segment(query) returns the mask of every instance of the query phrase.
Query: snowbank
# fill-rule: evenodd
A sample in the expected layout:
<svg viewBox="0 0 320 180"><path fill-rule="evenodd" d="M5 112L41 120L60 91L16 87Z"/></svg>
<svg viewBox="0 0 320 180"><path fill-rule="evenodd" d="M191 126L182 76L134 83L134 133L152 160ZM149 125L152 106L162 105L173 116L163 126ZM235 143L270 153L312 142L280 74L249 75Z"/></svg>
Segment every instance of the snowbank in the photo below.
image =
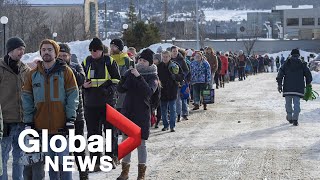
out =
<svg viewBox="0 0 320 180"><path fill-rule="evenodd" d="M247 20L247 13L252 12L271 12L271 10L237 10L219 9L213 9L209 8L203 10L205 16L205 20L208 21L214 21L212 20L219 21L231 21L229 20L238 21Z"/></svg>
<svg viewBox="0 0 320 180"><path fill-rule="evenodd" d="M66 43L70 46L71 52L72 54L76 54L78 58L78 59L81 63L88 55L90 55L89 49L89 45L92 40L87 40L83 41L76 41L68 43ZM26 63L32 62L35 59L41 59L39 52L40 51L38 51L34 53L30 53L26 54L22 57L22 61ZM109 47L110 45L110 39L107 39L103 41L103 45L104 44Z"/></svg>
<svg viewBox="0 0 320 180"><path fill-rule="evenodd" d="M320 84L320 72L311 71L313 79L312 83L315 84Z"/></svg>
<svg viewBox="0 0 320 180"><path fill-rule="evenodd" d="M281 52L270 54L265 54L269 56L269 57L273 57L275 59L278 55L280 58L282 53L285 58L286 58L290 55L291 51L281 51ZM304 51L302 50L300 50L300 54L303 58L304 56L305 61L307 61L307 57L311 54L315 54L316 56L316 53Z"/></svg>

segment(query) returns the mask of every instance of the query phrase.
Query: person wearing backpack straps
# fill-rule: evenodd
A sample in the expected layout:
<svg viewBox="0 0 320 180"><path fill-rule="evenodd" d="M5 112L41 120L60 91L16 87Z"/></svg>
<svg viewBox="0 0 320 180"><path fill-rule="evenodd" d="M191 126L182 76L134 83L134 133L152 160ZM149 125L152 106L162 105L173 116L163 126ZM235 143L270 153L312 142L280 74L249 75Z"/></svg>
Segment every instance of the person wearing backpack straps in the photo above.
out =
<svg viewBox="0 0 320 180"><path fill-rule="evenodd" d="M85 117L87 128L89 138L92 135L102 135L102 131L106 128L112 130L112 153L107 153L107 155L113 158L113 168L115 168L115 163L114 163L117 159L117 137L118 137L116 129L110 123L106 122L106 104L108 104L113 107L114 107L116 103L117 93L116 86L120 80L120 76L117 63L109 56L103 54L103 45L102 41L98 38L94 38L90 44L89 48L91 55L86 58L82 63L86 76L86 80L82 87L83 87L84 105ZM98 160L100 159L101 153L90 153L90 157L92 158L96 155ZM94 171L100 171L100 162L98 161L96 162Z"/></svg>

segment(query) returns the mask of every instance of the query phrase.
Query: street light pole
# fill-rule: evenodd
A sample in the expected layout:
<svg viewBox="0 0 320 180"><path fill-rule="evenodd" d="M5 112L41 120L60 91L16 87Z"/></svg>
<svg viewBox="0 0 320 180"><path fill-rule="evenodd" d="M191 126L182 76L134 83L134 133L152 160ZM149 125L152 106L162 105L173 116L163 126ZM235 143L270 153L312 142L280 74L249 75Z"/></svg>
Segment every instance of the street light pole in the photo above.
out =
<svg viewBox="0 0 320 180"><path fill-rule="evenodd" d="M217 30L219 26L220 27L219 25L216 25L216 39L218 39L217 36L218 38L217 34Z"/></svg>
<svg viewBox="0 0 320 180"><path fill-rule="evenodd" d="M1 24L3 24L3 35L4 33L3 38L3 57L5 55L6 49L5 45L6 41L6 31L5 33L6 28L5 27L8 22L8 18L6 16L2 16L0 20Z"/></svg>
<svg viewBox="0 0 320 180"><path fill-rule="evenodd" d="M198 0L196 0L196 36L197 38L196 47L198 51L200 49L199 40L199 19L198 4Z"/></svg>
<svg viewBox="0 0 320 180"><path fill-rule="evenodd" d="M57 33L55 31L52 36L53 36L53 40L56 41Z"/></svg>

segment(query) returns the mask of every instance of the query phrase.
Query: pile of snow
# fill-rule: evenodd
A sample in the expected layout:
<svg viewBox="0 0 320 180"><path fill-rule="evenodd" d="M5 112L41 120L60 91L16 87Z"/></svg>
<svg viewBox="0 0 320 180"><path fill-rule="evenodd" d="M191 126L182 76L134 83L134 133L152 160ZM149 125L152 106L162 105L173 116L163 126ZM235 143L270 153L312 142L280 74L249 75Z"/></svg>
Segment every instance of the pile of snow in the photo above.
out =
<svg viewBox="0 0 320 180"><path fill-rule="evenodd" d="M313 79L312 83L315 84L320 84L320 72L312 71L311 71Z"/></svg>
<svg viewBox="0 0 320 180"><path fill-rule="evenodd" d="M69 46L71 50L71 53L76 55L77 56L79 61L82 62L86 57L90 55L89 49L89 45L92 40L87 40L83 41L76 41L68 43L67 43ZM33 61L36 59L41 59L39 52L40 51L38 51L34 53L30 53L26 54L22 57L22 61L26 63L28 63ZM110 45L110 39L107 39L103 41L103 45L104 44L109 47Z"/></svg>
<svg viewBox="0 0 320 180"><path fill-rule="evenodd" d="M205 20L208 21L231 21L229 20L238 21L247 20L247 13L252 12L267 12L271 13L271 10L237 10L219 9L213 9L209 8L211 9L204 9L203 11L205 16Z"/></svg>
<svg viewBox="0 0 320 180"><path fill-rule="evenodd" d="M281 52L270 54L264 54L267 55L270 57L273 57L275 59L278 55L280 58L282 53L285 58L286 58L290 55L291 51L281 51ZM301 57L304 57L304 60L307 61L309 55L310 57L310 54L316 54L316 53L304 51L302 50L300 50L300 53Z"/></svg>

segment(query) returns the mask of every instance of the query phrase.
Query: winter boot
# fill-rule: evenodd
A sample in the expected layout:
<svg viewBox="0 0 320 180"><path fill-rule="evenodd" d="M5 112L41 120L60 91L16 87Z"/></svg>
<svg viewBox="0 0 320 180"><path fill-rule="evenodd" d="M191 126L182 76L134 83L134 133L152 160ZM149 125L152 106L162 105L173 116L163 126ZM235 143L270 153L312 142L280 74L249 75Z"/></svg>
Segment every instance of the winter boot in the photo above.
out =
<svg viewBox="0 0 320 180"><path fill-rule="evenodd" d="M293 120L293 126L298 126L298 120Z"/></svg>
<svg viewBox="0 0 320 180"><path fill-rule="evenodd" d="M182 117L184 120L188 120L188 116L187 115L183 115Z"/></svg>
<svg viewBox="0 0 320 180"><path fill-rule="evenodd" d="M204 104L203 107L204 110L207 110L207 104Z"/></svg>
<svg viewBox="0 0 320 180"><path fill-rule="evenodd" d="M88 172L84 171L86 172L79 172L79 179L82 180L88 180Z"/></svg>
<svg viewBox="0 0 320 180"><path fill-rule="evenodd" d="M198 110L199 109L199 105L198 104L194 104L194 106L193 110Z"/></svg>
<svg viewBox="0 0 320 180"><path fill-rule="evenodd" d="M287 121L291 124L293 124L293 120L289 120Z"/></svg>
<svg viewBox="0 0 320 180"><path fill-rule="evenodd" d="M145 180L145 176L146 168L145 164L138 164L138 175L137 180Z"/></svg>
<svg viewBox="0 0 320 180"><path fill-rule="evenodd" d="M223 81L222 86L224 88L225 83Z"/></svg>
<svg viewBox="0 0 320 180"><path fill-rule="evenodd" d="M181 121L180 116L181 115L177 115L177 122L180 122Z"/></svg>
<svg viewBox="0 0 320 180"><path fill-rule="evenodd" d="M129 178L128 174L129 172L130 164L128 163L122 162L122 170L121 175L116 179L119 180L128 180Z"/></svg>

